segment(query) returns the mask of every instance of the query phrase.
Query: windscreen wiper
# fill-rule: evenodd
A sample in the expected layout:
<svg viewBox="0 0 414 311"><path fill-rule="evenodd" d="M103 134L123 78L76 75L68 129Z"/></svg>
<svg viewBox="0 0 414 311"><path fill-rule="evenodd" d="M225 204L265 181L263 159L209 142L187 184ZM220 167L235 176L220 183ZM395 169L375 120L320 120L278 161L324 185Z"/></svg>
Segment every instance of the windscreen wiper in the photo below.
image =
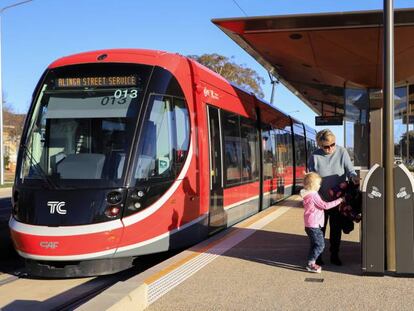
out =
<svg viewBox="0 0 414 311"><path fill-rule="evenodd" d="M24 152L23 151L23 156L28 156L31 162L31 167L33 167L38 175L46 182L51 189L57 189L59 188L57 184L52 180L42 168L40 164L34 157L32 153L26 144L21 144L21 148L23 148Z"/></svg>

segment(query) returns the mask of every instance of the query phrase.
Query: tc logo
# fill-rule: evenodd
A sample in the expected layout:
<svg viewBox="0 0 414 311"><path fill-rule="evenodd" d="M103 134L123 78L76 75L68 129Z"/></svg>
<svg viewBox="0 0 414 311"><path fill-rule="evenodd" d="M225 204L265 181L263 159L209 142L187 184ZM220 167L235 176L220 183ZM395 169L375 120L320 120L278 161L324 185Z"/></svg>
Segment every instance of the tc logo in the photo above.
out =
<svg viewBox="0 0 414 311"><path fill-rule="evenodd" d="M58 214L62 214L62 215L67 213L68 212L64 209L62 208L65 206L65 202L63 201L48 201L47 204L50 208L50 214L55 214L56 211Z"/></svg>

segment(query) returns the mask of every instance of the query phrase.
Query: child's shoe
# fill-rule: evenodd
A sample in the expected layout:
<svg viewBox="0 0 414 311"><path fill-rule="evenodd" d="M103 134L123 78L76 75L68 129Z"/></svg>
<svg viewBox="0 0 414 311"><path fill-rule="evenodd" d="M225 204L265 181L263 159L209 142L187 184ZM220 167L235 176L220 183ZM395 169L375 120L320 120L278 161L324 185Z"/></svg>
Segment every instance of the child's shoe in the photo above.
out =
<svg viewBox="0 0 414 311"><path fill-rule="evenodd" d="M314 273L321 273L322 269L320 266L315 263L308 263L308 265L306 267L307 271Z"/></svg>

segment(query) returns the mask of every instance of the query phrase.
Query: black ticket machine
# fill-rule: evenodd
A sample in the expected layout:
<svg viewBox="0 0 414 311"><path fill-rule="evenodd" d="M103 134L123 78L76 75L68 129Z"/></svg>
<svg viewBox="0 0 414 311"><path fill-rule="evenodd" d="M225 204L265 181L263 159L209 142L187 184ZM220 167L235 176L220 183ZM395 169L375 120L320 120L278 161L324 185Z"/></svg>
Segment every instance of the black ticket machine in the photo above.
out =
<svg viewBox="0 0 414 311"><path fill-rule="evenodd" d="M413 195L414 191L414 179L412 173L407 169L405 165L401 164L394 168L394 186L395 226L396 250L396 274L414 274L414 213L413 209L414 205Z"/></svg>
<svg viewBox="0 0 414 311"><path fill-rule="evenodd" d="M384 233L384 169L377 164L374 164L365 177L362 187L363 202L362 209L362 225L361 229L362 239L362 273L365 275L384 275L384 269L385 265L384 258L385 258Z"/></svg>

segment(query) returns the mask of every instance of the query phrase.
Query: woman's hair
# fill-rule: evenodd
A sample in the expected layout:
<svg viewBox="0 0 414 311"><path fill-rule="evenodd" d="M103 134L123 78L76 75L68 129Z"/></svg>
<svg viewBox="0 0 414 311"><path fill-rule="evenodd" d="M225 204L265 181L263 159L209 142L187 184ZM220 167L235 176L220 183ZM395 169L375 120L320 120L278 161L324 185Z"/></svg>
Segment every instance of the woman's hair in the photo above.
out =
<svg viewBox="0 0 414 311"><path fill-rule="evenodd" d="M331 141L332 138L335 139L335 136L331 130L327 129L322 129L324 130L319 131L316 136L316 140L319 146L321 146L323 142L326 142Z"/></svg>
<svg viewBox="0 0 414 311"><path fill-rule="evenodd" d="M309 190L317 190L317 188L320 184L322 179L318 174L314 172L309 172L311 173L306 174L304 178L304 189Z"/></svg>

